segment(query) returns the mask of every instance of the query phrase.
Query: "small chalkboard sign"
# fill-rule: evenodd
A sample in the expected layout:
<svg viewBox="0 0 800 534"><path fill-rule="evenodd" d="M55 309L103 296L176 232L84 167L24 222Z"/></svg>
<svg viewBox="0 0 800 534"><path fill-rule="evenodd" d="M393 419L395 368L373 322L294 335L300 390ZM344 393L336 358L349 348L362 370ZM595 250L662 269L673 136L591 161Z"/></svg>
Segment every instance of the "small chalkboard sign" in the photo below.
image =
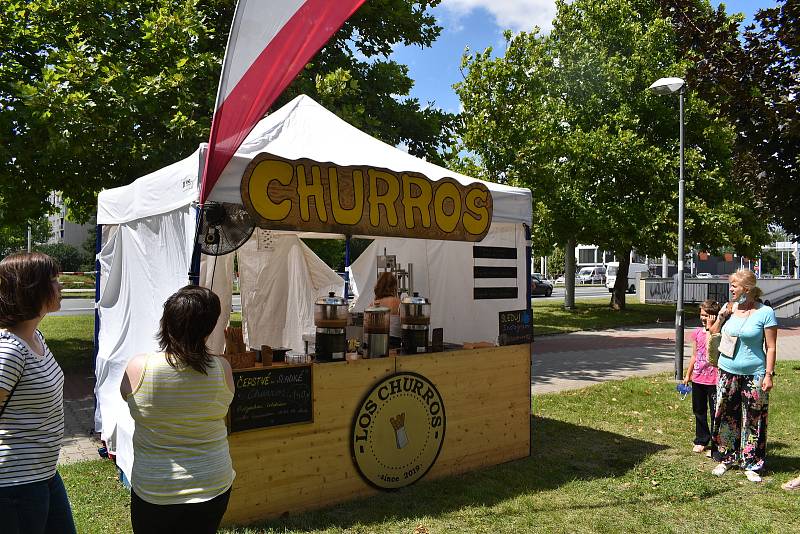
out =
<svg viewBox="0 0 800 534"><path fill-rule="evenodd" d="M269 367L258 369L234 371L235 394L229 410L229 426L231 432L308 422L313 422L312 368L309 364L299 366Z"/></svg>
<svg viewBox="0 0 800 534"><path fill-rule="evenodd" d="M531 343L533 336L532 314L530 310L522 310L518 311L507 311L499 313L499 331L498 344L502 346Z"/></svg>

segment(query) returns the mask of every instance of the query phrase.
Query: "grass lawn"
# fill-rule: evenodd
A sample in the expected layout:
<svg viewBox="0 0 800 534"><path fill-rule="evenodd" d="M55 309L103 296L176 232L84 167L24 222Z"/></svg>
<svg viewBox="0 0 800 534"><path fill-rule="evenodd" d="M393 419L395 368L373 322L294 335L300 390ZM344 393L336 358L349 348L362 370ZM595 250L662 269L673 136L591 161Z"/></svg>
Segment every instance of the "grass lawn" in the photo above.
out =
<svg viewBox="0 0 800 534"><path fill-rule="evenodd" d="M570 311L565 310L561 301L533 300L534 335L540 335L563 333L585 330L595 330L661 322L675 323L675 305L659 304L641 304L635 296L628 296L625 311L615 311L609 308L609 298L580 299L576 301L576 309ZM684 311L685 317L693 317L696 313L697 305L686 304Z"/></svg>
<svg viewBox="0 0 800 534"><path fill-rule="evenodd" d="M668 374L610 382L580 390L537 396L533 400L532 455L528 458L461 476L422 482L409 488L315 512L284 518L255 528L224 530L229 533L251 534L265 532L344 533L398 532L402 533L521 532L675 532L712 531L716 533L796 532L800 508L800 495L781 491L781 483L800 473L800 444L795 435L800 416L800 363L779 362L776 389L772 395L768 449L768 471L762 484L748 483L741 471L730 471L719 479L711 475L712 461L690 452L694 426L690 398L681 401ZM127 496L116 481L111 463L99 461L60 467L74 506L79 532L129 532Z"/></svg>
<svg viewBox="0 0 800 534"><path fill-rule="evenodd" d="M63 316L45 316L40 325L40 329L44 335L48 345L64 371L92 369L94 326L94 314L89 315Z"/></svg>

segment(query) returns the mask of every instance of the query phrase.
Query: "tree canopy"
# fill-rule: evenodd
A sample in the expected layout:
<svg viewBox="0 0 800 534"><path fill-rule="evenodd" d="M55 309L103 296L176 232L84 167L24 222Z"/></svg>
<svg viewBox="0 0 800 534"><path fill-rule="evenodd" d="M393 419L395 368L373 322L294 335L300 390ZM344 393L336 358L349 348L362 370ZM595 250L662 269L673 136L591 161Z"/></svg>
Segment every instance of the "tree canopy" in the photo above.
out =
<svg viewBox="0 0 800 534"><path fill-rule="evenodd" d="M789 232L800 235L800 211L797 206L800 199L800 109L798 105L800 80L800 2L778 0L775 7L759 10L754 16L755 23L740 32L741 15L727 15L723 4L713 9L707 0L659 0L662 12L672 23L677 35L679 48L688 61L687 80L697 93L707 100L718 103L721 111L736 128L734 179L740 186L756 191L758 206Z"/></svg>
<svg viewBox="0 0 800 534"><path fill-rule="evenodd" d="M103 188L116 187L183 157L207 140L223 54L235 4L234 0L11 0L0 5L0 145L0 224L14 224L37 217L48 209L47 196L51 190L61 190L69 208L79 221L94 212L97 192ZM429 46L441 32L429 10L441 0L369 0L332 38L281 97L278 106L302 92L321 101L330 109L389 144L405 144L412 154L436 160L449 138L451 116L406 96L413 84L406 67L389 59L395 44Z"/></svg>
<svg viewBox="0 0 800 534"><path fill-rule="evenodd" d="M656 4L646 0L577 0L559 3L552 33L543 35L537 31L506 36L506 51L503 57L494 57L491 50L465 56L463 63L467 75L457 89L464 108L462 137L465 148L478 155L488 176L533 190L534 235L547 242L533 244L539 251L559 242L590 242L626 258L632 247L642 254L659 255L666 251L676 257L679 149L678 98L659 97L646 90L659 77L684 75L688 66L677 45L677 37L669 20L661 15ZM690 91L686 100L686 209L685 226L687 247L696 244L709 251L728 244L745 254L755 254L767 237L763 214L754 209L752 192L735 189L730 179L734 129L711 104Z"/></svg>

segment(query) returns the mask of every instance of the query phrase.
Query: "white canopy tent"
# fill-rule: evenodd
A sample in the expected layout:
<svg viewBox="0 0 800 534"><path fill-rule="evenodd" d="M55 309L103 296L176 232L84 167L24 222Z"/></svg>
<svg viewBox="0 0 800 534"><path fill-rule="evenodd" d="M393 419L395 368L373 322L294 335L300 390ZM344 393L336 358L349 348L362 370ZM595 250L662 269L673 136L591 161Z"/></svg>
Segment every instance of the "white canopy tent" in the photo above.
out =
<svg viewBox="0 0 800 534"><path fill-rule="evenodd" d="M131 446L133 422L118 390L127 361L135 354L157 350L155 335L165 299L188 281L196 227L196 207L205 149L204 144L190 156L125 186L99 194L97 223L103 227L102 247L98 254L100 295L97 305L99 320L95 426L128 477L133 457ZM391 238L377 238L351 268L353 283L360 293L354 305L360 311L371 301L378 253L396 254L401 264L413 263L415 290L432 299L432 327L443 327L446 342L497 341L498 312L529 308L526 225L531 221L531 191L487 182L493 201L493 217L488 236L480 243ZM331 291L342 292L342 280L301 242L299 237L336 237L331 235L271 231L268 245L259 244L260 230L238 251L245 343L254 347L266 344L302 350L301 335L313 332L313 300ZM209 200L241 204L240 183L246 165L262 151L288 159L304 158L341 165L371 165L399 172L416 171L435 181L448 176L466 185L475 180L411 156L356 129L305 96L300 96L264 119L251 132L210 193ZM200 284L215 289L224 311L210 342L212 349L221 352L224 345L223 329L229 320L234 254L216 258L202 256ZM490 277L497 267L509 269L499 278Z"/></svg>

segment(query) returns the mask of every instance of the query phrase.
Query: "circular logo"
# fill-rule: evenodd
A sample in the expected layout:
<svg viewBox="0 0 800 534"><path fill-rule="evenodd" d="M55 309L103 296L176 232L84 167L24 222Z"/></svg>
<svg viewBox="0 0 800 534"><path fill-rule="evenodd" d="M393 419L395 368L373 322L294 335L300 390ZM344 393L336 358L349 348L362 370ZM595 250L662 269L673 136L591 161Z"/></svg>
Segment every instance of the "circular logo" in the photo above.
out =
<svg viewBox="0 0 800 534"><path fill-rule="evenodd" d="M444 439L446 418L443 401L436 387L425 377L416 373L402 372L386 377L373 386L359 406L353 421L351 439L353 461L362 477L370 484L381 489L396 489L412 484L424 476L433 465L441 449Z"/></svg>

